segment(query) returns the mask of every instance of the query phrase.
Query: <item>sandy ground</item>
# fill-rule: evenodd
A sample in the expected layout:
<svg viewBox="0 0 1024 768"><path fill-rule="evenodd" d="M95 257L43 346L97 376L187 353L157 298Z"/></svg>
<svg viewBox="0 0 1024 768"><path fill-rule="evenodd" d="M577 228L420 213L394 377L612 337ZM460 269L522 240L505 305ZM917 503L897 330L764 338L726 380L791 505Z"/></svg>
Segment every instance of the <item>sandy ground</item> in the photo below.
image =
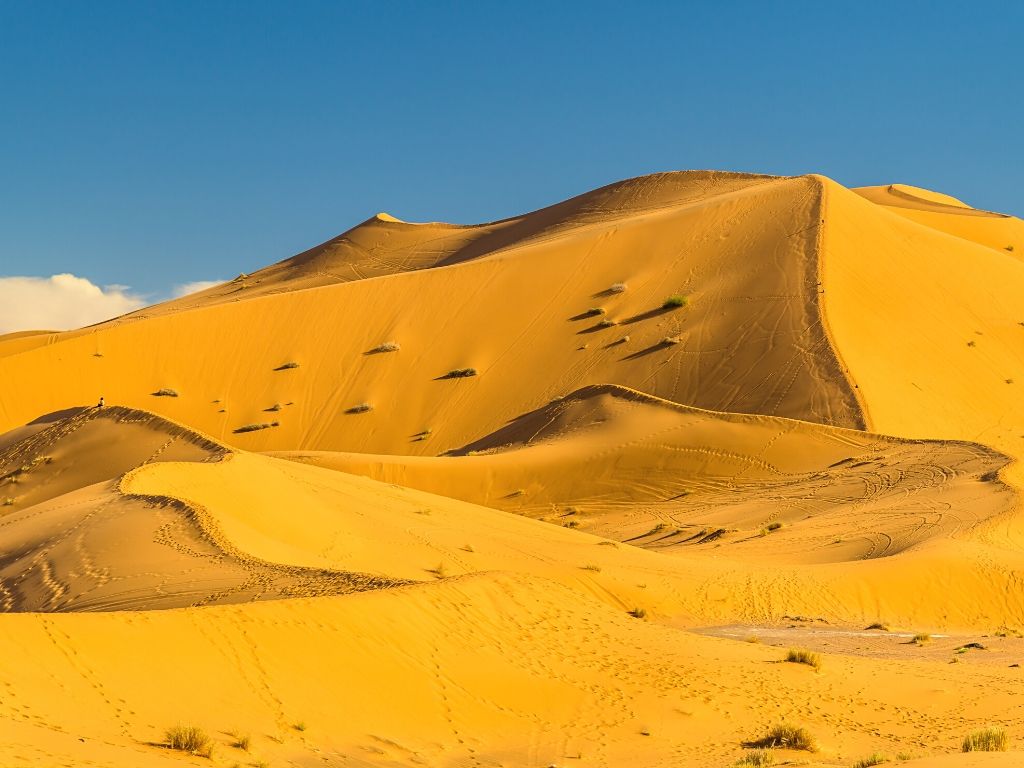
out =
<svg viewBox="0 0 1024 768"><path fill-rule="evenodd" d="M732 766L776 723L802 726L815 737L816 751L774 749L775 765L852 766L876 753L913 767L1024 765L1024 469L1024 272L1023 222L904 184L849 190L825 178L689 172L629 179L523 216L483 225L411 224L382 213L318 247L215 288L82 330L0 336L0 764L16 766L290 765L295 766ZM168 749L164 731L175 724L199 726L212 740L208 757ZM1007 730L1008 752L960 753L962 738L988 725ZM820 669L783 661L790 648L820 653Z"/></svg>

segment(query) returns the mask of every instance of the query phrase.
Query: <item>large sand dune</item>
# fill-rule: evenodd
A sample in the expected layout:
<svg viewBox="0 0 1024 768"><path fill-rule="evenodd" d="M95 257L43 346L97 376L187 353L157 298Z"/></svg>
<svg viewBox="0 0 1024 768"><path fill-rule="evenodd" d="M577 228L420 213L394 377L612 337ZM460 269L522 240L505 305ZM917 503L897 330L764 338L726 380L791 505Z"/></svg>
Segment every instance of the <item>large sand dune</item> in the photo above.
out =
<svg viewBox="0 0 1024 768"><path fill-rule="evenodd" d="M817 736L818 752L777 750L777 763L848 767L876 750L915 766L1011 766L1024 760L1024 707L1018 663L1024 662L1024 299L1024 226L1018 218L975 209L947 195L898 184L849 190L826 178L687 172L629 179L522 216L482 225L412 224L382 213L309 251L205 291L84 329L0 336L0 658L7 695L0 698L0 763L16 765L729 766L774 722L801 724ZM203 727L216 745L210 757L182 755L163 746L163 730L179 722ZM1011 752L958 755L962 736L988 724L1007 728ZM780 662L791 645L821 652L822 670Z"/></svg>

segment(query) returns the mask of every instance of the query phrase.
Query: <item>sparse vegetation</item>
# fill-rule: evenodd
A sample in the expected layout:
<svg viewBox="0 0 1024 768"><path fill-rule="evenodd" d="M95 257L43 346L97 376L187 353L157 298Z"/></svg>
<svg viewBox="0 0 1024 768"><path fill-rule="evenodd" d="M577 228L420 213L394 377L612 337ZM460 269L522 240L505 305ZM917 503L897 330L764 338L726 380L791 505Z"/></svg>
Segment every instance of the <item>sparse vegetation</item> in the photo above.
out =
<svg viewBox="0 0 1024 768"><path fill-rule="evenodd" d="M682 340L680 336L668 336L661 339L660 344L668 346L680 344Z"/></svg>
<svg viewBox="0 0 1024 768"><path fill-rule="evenodd" d="M280 426L279 422L275 421L268 423L255 423L247 424L233 430L234 433L243 433L261 430Z"/></svg>
<svg viewBox="0 0 1024 768"><path fill-rule="evenodd" d="M770 749L755 749L742 757L734 764L735 768L770 768L775 765L775 759L774 752Z"/></svg>
<svg viewBox="0 0 1024 768"><path fill-rule="evenodd" d="M442 579L447 576L447 570L445 564L441 561L436 567L432 569L428 569L428 572L435 574L436 578Z"/></svg>
<svg viewBox="0 0 1024 768"><path fill-rule="evenodd" d="M393 341L387 341L370 350L371 353L377 353L375 354L383 353L396 352L401 349L400 343Z"/></svg>
<svg viewBox="0 0 1024 768"><path fill-rule="evenodd" d="M450 371L442 377L447 379L464 378L477 376L479 372L474 368L470 367L466 368L454 369Z"/></svg>
<svg viewBox="0 0 1024 768"><path fill-rule="evenodd" d="M920 646L925 644L931 642L931 635L927 633L918 633L912 638L911 643Z"/></svg>
<svg viewBox="0 0 1024 768"><path fill-rule="evenodd" d="M522 488L517 488L512 491L508 494L507 494L506 498L515 498L520 497L526 495L526 490Z"/></svg>
<svg viewBox="0 0 1024 768"><path fill-rule="evenodd" d="M15 499L11 497L6 497L3 501L2 505L5 506L11 506L15 504Z"/></svg>
<svg viewBox="0 0 1024 768"><path fill-rule="evenodd" d="M752 644L759 644L762 642L759 636L755 635L750 635L743 639L746 642Z"/></svg>
<svg viewBox="0 0 1024 768"><path fill-rule="evenodd" d="M247 735L236 735L234 740L231 745L233 747L247 752L250 748L250 737Z"/></svg>
<svg viewBox="0 0 1024 768"><path fill-rule="evenodd" d="M578 520L568 520L561 525L568 528L578 528L580 524Z"/></svg>
<svg viewBox="0 0 1024 768"><path fill-rule="evenodd" d="M1015 249L1013 244L1006 246L1006 250L1009 252L1013 252Z"/></svg>
<svg viewBox="0 0 1024 768"><path fill-rule="evenodd" d="M649 536L657 534L663 531L667 528L666 524L664 522L660 522L651 529L643 536Z"/></svg>
<svg viewBox="0 0 1024 768"><path fill-rule="evenodd" d="M665 299L661 305L662 309L675 309L684 307L688 305L688 297L680 294L673 294Z"/></svg>
<svg viewBox="0 0 1024 768"><path fill-rule="evenodd" d="M974 347L976 346L976 342L973 340L967 342L967 346L970 347Z"/></svg>
<svg viewBox="0 0 1024 768"><path fill-rule="evenodd" d="M869 768L889 762L889 758L881 753L876 753L857 761L852 768Z"/></svg>
<svg viewBox="0 0 1024 768"><path fill-rule="evenodd" d="M280 371L298 368L300 363L294 361L290 361L282 364L275 368L274 367L274 371Z"/></svg>
<svg viewBox="0 0 1024 768"><path fill-rule="evenodd" d="M358 414L368 412L372 410L373 406L368 403L364 402L346 409L345 414Z"/></svg>
<svg viewBox="0 0 1024 768"><path fill-rule="evenodd" d="M212 752L212 743L208 735L200 728L193 726L184 726L179 724L167 729L165 733L165 741L169 748L208 758Z"/></svg>
<svg viewBox="0 0 1024 768"><path fill-rule="evenodd" d="M582 569L595 572L600 572L602 568L598 565L593 563L582 566Z"/></svg>
<svg viewBox="0 0 1024 768"><path fill-rule="evenodd" d="M302 732L306 731L307 727L305 721L300 721L296 723L293 726L296 731Z"/></svg>
<svg viewBox="0 0 1024 768"><path fill-rule="evenodd" d="M617 325L617 321L610 319L606 318L602 320L598 323L599 327L604 328L612 327Z"/></svg>
<svg viewBox="0 0 1024 768"><path fill-rule="evenodd" d="M816 671L820 671L821 665L821 658L819 654L805 649L789 649L785 658L785 662L804 664L813 667Z"/></svg>
<svg viewBox="0 0 1024 768"><path fill-rule="evenodd" d="M875 622L866 627L866 630L881 630L879 631L889 632L890 630L889 626L883 623L879 622Z"/></svg>
<svg viewBox="0 0 1024 768"><path fill-rule="evenodd" d="M1006 732L1003 728L995 727L987 727L968 734L962 742L962 752L968 752L983 751L987 752L1008 751L1008 737Z"/></svg>
<svg viewBox="0 0 1024 768"><path fill-rule="evenodd" d="M813 752L817 749L816 740L805 728L784 723L780 723L770 728L766 734L757 740L747 743L746 746L758 748L768 748L779 747L794 750L801 750Z"/></svg>
<svg viewBox="0 0 1024 768"><path fill-rule="evenodd" d="M773 521L766 526L766 528L769 532L773 532L778 530L784 527L784 523L780 521Z"/></svg>
<svg viewBox="0 0 1024 768"><path fill-rule="evenodd" d="M629 611L628 613L635 618L640 619L646 618L647 613L645 609L638 607Z"/></svg>
<svg viewBox="0 0 1024 768"><path fill-rule="evenodd" d="M159 397L178 397L179 393L175 390L170 388L162 388L152 393L152 396Z"/></svg>
<svg viewBox="0 0 1024 768"><path fill-rule="evenodd" d="M586 316L598 316L606 314L606 310L601 307L591 307L583 314Z"/></svg>
<svg viewBox="0 0 1024 768"><path fill-rule="evenodd" d="M619 282L613 284L607 289L608 293L615 294L624 293L627 289L627 284ZM1010 248L1012 251L1012 246Z"/></svg>
<svg viewBox="0 0 1024 768"><path fill-rule="evenodd" d="M265 412L277 412L282 409L282 405L280 403L276 403L266 409L265 408Z"/></svg>

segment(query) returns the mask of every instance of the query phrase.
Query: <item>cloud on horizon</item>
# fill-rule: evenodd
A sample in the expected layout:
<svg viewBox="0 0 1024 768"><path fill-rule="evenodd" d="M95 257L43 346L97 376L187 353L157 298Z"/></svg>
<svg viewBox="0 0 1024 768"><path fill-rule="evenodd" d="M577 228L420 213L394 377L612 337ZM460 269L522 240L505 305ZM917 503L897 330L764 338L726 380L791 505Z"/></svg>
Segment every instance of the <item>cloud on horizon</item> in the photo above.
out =
<svg viewBox="0 0 1024 768"><path fill-rule="evenodd" d="M153 303L152 298L132 292L129 287L121 285L98 286L86 278L67 273L45 277L17 276L0 277L0 334L33 330L66 330L78 328L113 318ZM177 298L218 284L223 281L195 281L175 286L171 298Z"/></svg>

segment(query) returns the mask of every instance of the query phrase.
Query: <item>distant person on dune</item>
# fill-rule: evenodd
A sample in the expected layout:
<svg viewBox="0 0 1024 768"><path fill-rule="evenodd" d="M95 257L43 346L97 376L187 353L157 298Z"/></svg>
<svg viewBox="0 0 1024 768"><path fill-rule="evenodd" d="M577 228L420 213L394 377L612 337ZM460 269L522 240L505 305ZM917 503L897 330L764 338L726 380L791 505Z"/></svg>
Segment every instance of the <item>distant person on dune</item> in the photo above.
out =
<svg viewBox="0 0 1024 768"><path fill-rule="evenodd" d="M101 396L98 403L96 407L99 408L103 408L105 404L105 397Z"/></svg>

